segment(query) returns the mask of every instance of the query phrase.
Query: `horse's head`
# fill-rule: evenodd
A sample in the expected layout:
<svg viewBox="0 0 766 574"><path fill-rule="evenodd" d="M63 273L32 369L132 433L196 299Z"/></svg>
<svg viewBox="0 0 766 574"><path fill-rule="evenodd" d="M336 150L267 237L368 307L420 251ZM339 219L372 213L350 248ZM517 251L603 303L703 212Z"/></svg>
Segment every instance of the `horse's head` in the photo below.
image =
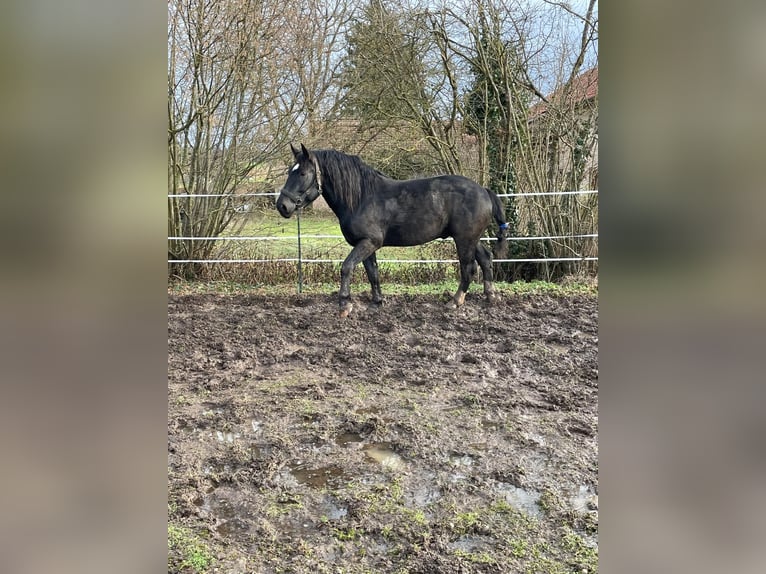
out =
<svg viewBox="0 0 766 574"><path fill-rule="evenodd" d="M276 203L276 208L284 218L289 218L296 209L307 206L321 195L322 189L321 172L315 155L301 143L301 150L298 150L291 145L291 149L296 162L290 169L287 180L280 193Z"/></svg>

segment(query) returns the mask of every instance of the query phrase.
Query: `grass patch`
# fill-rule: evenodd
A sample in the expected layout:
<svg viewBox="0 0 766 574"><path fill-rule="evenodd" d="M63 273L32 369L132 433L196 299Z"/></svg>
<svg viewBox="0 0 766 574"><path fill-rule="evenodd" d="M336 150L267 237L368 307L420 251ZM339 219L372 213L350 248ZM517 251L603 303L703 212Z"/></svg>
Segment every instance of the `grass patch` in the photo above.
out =
<svg viewBox="0 0 766 574"><path fill-rule="evenodd" d="M450 528L455 532L459 534L465 534L478 526L480 519L478 512L464 512L456 515L453 522L450 524Z"/></svg>
<svg viewBox="0 0 766 574"><path fill-rule="evenodd" d="M213 561L213 556L204 540L192 532L189 528L168 524L168 572L174 572L183 571L189 569L200 574L206 573Z"/></svg>
<svg viewBox="0 0 766 574"><path fill-rule="evenodd" d="M269 237L263 240L235 240L218 242L216 258L290 258L297 257L297 217L285 220L275 212L256 212L253 216L242 220L223 233L221 237ZM344 240L337 217L330 213L303 214L301 221L301 250L304 259L345 259L352 247ZM432 242L422 246L402 247L384 247L377 252L378 260L395 259L457 259L454 242L450 241Z"/></svg>
<svg viewBox="0 0 766 574"><path fill-rule="evenodd" d="M497 561L491 556L487 552L477 553L468 552L463 550L458 549L453 551L454 555L457 557L465 559L472 563L479 564L495 564Z"/></svg>
<svg viewBox="0 0 766 574"><path fill-rule="evenodd" d="M586 544L582 537L573 531L569 530L564 535L562 539L562 547L568 554L568 560L570 565L581 571L594 572L598 571L598 550Z"/></svg>
<svg viewBox="0 0 766 574"><path fill-rule="evenodd" d="M351 527L346 528L334 528L331 530L332 534L337 540L342 541L353 541L359 538L361 534L361 532L355 528Z"/></svg>

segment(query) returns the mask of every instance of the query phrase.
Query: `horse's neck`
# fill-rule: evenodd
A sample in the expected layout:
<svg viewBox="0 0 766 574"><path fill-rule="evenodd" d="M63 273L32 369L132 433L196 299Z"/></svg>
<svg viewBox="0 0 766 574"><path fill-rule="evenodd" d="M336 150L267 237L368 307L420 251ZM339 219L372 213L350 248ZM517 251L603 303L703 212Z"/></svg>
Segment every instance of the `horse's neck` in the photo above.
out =
<svg viewBox="0 0 766 574"><path fill-rule="evenodd" d="M359 189L362 197L357 197L355 204L349 204L346 195L340 191L339 187L349 183L336 182L333 177L333 171L325 169L321 162L320 157L320 169L322 170L323 188L323 194L328 205L336 215L341 222L359 207L364 200L365 191L369 194L370 190ZM365 171L359 174L360 181L359 183L362 187L371 185L371 181L378 178L383 175L373 170L369 166L363 165L360 170L372 170L365 175Z"/></svg>
<svg viewBox="0 0 766 574"><path fill-rule="evenodd" d="M324 185L323 195L326 202L330 208L341 222L351 211L349 207L342 199L335 189L334 182L325 180Z"/></svg>

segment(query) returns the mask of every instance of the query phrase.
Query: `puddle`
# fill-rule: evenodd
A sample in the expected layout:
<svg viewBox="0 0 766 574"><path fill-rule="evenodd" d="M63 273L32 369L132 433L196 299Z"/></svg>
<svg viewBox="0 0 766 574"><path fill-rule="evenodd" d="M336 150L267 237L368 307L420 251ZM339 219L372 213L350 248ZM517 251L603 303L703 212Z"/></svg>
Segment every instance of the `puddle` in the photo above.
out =
<svg viewBox="0 0 766 574"><path fill-rule="evenodd" d="M424 507L442 498L442 493L440 489L434 485L434 476L423 476L412 490L405 491L404 496L405 504L410 507Z"/></svg>
<svg viewBox="0 0 766 574"><path fill-rule="evenodd" d="M499 482L497 488L503 494L507 503L533 517L538 518L542 518L542 513L538 505L540 498L540 493L536 491L523 489L507 483Z"/></svg>
<svg viewBox="0 0 766 574"><path fill-rule="evenodd" d="M224 442L229 444L233 444L234 440L240 438L241 435L238 433L216 431L216 437L219 442Z"/></svg>
<svg viewBox="0 0 766 574"><path fill-rule="evenodd" d="M448 546L451 550L459 550L465 552L474 553L492 550L497 541L493 538L488 536L472 535L464 535L455 541L450 543Z"/></svg>
<svg viewBox="0 0 766 574"><path fill-rule="evenodd" d="M585 544L586 545L591 548L598 549L599 546L598 541L598 533L590 535L591 534L581 535Z"/></svg>
<svg viewBox="0 0 766 574"><path fill-rule="evenodd" d="M449 478L451 483L454 484L459 483L457 482L462 482L468 479L468 475L461 473L452 473Z"/></svg>
<svg viewBox="0 0 766 574"><path fill-rule="evenodd" d="M216 526L215 529L220 535L228 537L234 535L238 535L243 534L249 531L250 527L244 520L237 518L232 518L221 523Z"/></svg>
<svg viewBox="0 0 766 574"><path fill-rule="evenodd" d="M243 533L249 531L249 524L238 516L244 514L244 509L231 499L237 495L225 491L214 490L203 496L199 497L194 500L194 505L198 507L200 516L204 518L211 517L220 523L215 528L221 535L226 536Z"/></svg>
<svg viewBox="0 0 766 574"><path fill-rule="evenodd" d="M308 468L304 465L298 464L290 467L290 472L297 482L313 488L322 488L328 485L328 483L337 483L344 475L343 469L336 465L330 465L318 468Z"/></svg>
<svg viewBox="0 0 766 574"><path fill-rule="evenodd" d="M318 511L319 517L325 517L330 520L338 520L348 515L348 508L337 503L337 501L328 498L319 505Z"/></svg>
<svg viewBox="0 0 766 574"><path fill-rule="evenodd" d="M579 513L584 514L598 509L598 497L593 488L586 485L581 485L576 495L570 498L573 510Z"/></svg>
<svg viewBox="0 0 766 574"><path fill-rule="evenodd" d="M548 469L550 459L542 453L537 452L533 452L521 456L519 459L519 464L523 469L525 477L532 483L538 483L543 481L543 477Z"/></svg>
<svg viewBox="0 0 766 574"><path fill-rule="evenodd" d="M273 447L271 444L259 443L254 443L250 445L251 458L254 460L263 460L267 459L270 455L272 451Z"/></svg>
<svg viewBox="0 0 766 574"><path fill-rule="evenodd" d="M364 451L367 457L387 468L395 470L404 467L404 460L396 453L392 449L390 443L373 443L364 446L362 450Z"/></svg>
<svg viewBox="0 0 766 574"><path fill-rule="evenodd" d="M341 446L345 446L351 443L357 443L362 442L362 438L360 434L351 432L345 432L347 433L342 433L336 436L335 440L336 444Z"/></svg>
<svg viewBox="0 0 766 574"><path fill-rule="evenodd" d="M472 467L476 464L476 459L474 456L468 455L451 454L449 458L452 466L466 468Z"/></svg>

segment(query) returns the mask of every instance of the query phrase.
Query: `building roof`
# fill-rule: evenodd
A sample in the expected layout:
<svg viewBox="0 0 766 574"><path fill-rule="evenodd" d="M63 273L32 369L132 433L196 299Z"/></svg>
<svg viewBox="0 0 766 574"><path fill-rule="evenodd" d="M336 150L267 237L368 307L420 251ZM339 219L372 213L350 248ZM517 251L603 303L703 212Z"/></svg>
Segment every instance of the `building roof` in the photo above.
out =
<svg viewBox="0 0 766 574"><path fill-rule="evenodd" d="M549 105L554 104L558 105L579 104L597 99L598 93L598 65L582 73L573 80L569 86L565 85L558 88L551 93L547 97L549 103L544 102L540 102L532 106L529 111L529 118L534 119L546 113Z"/></svg>

